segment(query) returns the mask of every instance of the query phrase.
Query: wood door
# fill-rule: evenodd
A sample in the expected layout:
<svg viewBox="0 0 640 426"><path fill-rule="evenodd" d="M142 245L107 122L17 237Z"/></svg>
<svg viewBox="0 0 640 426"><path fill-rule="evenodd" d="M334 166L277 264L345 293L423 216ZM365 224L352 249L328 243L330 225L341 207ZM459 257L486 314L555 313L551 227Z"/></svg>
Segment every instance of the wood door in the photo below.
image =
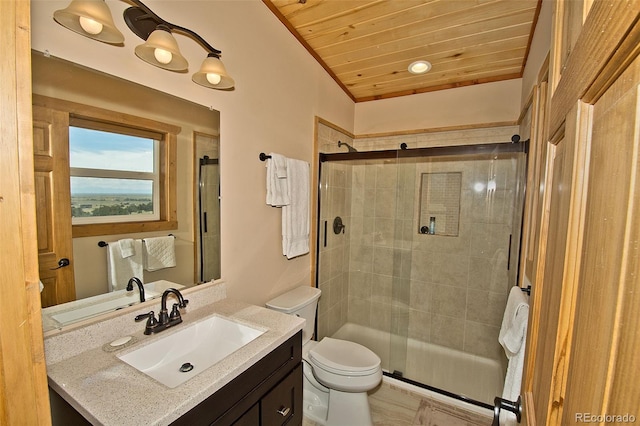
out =
<svg viewBox="0 0 640 426"><path fill-rule="evenodd" d="M630 422L624 419L625 414L640 419L640 389L638 368L640 364L640 228L640 169L640 59L636 58L632 64L615 82L594 105L584 235L582 250L584 256L580 270L580 287L576 300L575 327L562 424L584 423L587 415L599 416L604 415L616 416L604 422L619 424Z"/></svg>
<svg viewBox="0 0 640 426"><path fill-rule="evenodd" d="M532 299L532 315L536 320L529 337L530 341L524 389L528 424L555 425L561 414L571 345L573 317L573 307L578 286L577 272L581 259L579 248L584 211L585 197L584 174L586 169L585 160L589 145L590 109L588 105L578 102L569 114L564 129L565 133L556 144L549 144L548 151L546 189L544 207L547 221L544 225L543 241L540 246L537 280Z"/></svg>
<svg viewBox="0 0 640 426"><path fill-rule="evenodd" d="M0 318L0 425L34 425L45 426L51 424L47 384L38 281L36 239L31 112L30 33L30 2L25 0L15 1L0 1L0 55L2 62L0 69L0 92L2 96L0 123L0 262L1 279L0 304L2 311Z"/></svg>
<svg viewBox="0 0 640 426"><path fill-rule="evenodd" d="M75 287L74 280L70 190L68 142L68 113L33 105L34 164L35 176L37 235L40 279L45 286L41 294L42 308L75 300Z"/></svg>

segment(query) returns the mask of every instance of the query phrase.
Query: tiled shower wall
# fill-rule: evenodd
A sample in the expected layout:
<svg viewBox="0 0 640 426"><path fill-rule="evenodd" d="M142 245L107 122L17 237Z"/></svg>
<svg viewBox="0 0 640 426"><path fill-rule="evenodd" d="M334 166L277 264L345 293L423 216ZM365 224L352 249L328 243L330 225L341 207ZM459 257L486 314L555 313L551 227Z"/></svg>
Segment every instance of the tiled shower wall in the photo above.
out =
<svg viewBox="0 0 640 426"><path fill-rule="evenodd" d="M416 340L432 343L495 359L502 357L497 338L508 291L513 282L507 269L509 236L519 225L513 223L516 170L516 161L491 159L479 161L446 161L424 162L380 160L354 165L335 163L323 165L323 195L321 224L328 221L327 248L321 240L319 285L323 292L319 313L319 337L332 334L346 322L403 335ZM462 172L460 227L459 236L426 235L418 233L418 205L421 173ZM345 234L334 235L331 226L335 215L340 215L347 226ZM390 148L399 139L377 143L378 149ZM426 145L433 141L435 135L429 134L424 136ZM360 149L372 142L360 143L357 139L354 144ZM495 129L489 129L483 137L490 138ZM445 134L441 139L449 139L453 135ZM512 259L512 270L517 266ZM503 135L501 141L511 137Z"/></svg>
<svg viewBox="0 0 640 426"><path fill-rule="evenodd" d="M319 246L318 286L322 293L318 308L318 333L319 337L331 335L347 322L349 285L348 279L351 224L348 223L351 209L351 167L344 164L334 163L329 166L327 162L327 167L323 167L323 172L321 178L321 198L320 203L322 207L319 218L320 223ZM337 141L348 143L353 146L354 142L352 138L337 130L320 123L317 134L319 151L323 153L347 152L347 147L338 147ZM345 233L336 234L333 231L333 222L338 215L346 222Z"/></svg>

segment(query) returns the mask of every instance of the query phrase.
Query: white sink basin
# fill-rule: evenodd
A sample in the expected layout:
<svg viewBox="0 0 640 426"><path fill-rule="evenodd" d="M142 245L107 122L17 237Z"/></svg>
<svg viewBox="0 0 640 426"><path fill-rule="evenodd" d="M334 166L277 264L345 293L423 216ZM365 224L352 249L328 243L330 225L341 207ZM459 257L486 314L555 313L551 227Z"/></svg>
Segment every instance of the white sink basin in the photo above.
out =
<svg viewBox="0 0 640 426"><path fill-rule="evenodd" d="M118 358L170 388L178 386L228 356L264 333L265 332L215 315L202 321L189 325L150 344L122 355L118 355ZM170 333L174 330L170 329L160 333Z"/></svg>

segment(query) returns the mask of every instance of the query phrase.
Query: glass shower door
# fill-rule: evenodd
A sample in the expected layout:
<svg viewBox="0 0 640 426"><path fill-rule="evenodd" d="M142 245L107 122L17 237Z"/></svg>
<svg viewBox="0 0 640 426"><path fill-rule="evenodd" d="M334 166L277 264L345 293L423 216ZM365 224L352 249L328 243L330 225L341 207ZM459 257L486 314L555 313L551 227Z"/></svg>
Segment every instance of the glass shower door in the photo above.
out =
<svg viewBox="0 0 640 426"><path fill-rule="evenodd" d="M199 191L198 195L199 213L199 282L208 282L221 276L220 267L220 204L219 193L220 189L219 166L218 160L205 156L199 160Z"/></svg>
<svg viewBox="0 0 640 426"><path fill-rule="evenodd" d="M509 289L516 283L522 210L525 153L496 153L488 155L468 155L398 158L398 176L393 287L392 323L395 328L390 341L390 372L397 371L403 378L492 405L494 396L501 396L506 360L498 339L499 331Z"/></svg>

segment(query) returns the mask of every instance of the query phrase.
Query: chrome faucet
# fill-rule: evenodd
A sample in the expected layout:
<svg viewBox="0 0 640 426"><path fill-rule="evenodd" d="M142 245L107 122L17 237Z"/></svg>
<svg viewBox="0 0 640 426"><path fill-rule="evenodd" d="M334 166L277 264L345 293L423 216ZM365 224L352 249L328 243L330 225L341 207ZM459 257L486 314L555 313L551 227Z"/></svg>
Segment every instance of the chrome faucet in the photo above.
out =
<svg viewBox="0 0 640 426"><path fill-rule="evenodd" d="M133 283L137 283L136 284L139 290L140 296L140 303L145 302L145 292L144 287L141 281L141 280L136 277L132 277L128 282L126 289L128 291L132 291L133 289Z"/></svg>
<svg viewBox="0 0 640 426"><path fill-rule="evenodd" d="M169 288L163 292L161 303L161 309L156 320L154 311L151 311L145 314L137 315L134 321L139 322L146 318L147 320L144 333L146 335L159 332L182 322L182 320L179 308L185 308L188 302L178 290L174 288ZM169 314L166 306L168 296L172 294L178 299L178 303L173 304L171 313Z"/></svg>

